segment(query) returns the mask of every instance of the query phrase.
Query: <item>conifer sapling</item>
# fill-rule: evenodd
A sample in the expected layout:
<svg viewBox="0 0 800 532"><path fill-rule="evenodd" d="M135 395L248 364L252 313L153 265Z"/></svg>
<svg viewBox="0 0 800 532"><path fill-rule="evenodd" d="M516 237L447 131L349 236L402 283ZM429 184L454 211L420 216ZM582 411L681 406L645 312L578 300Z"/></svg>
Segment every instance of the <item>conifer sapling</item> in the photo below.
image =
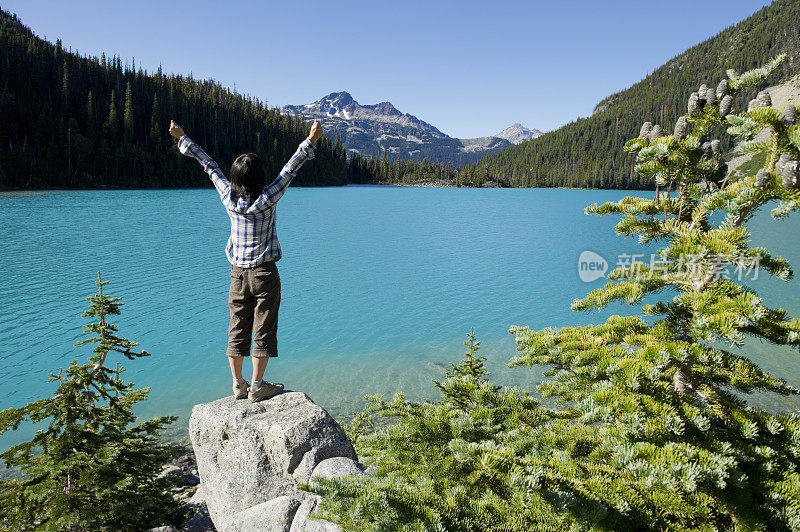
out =
<svg viewBox="0 0 800 532"><path fill-rule="evenodd" d="M167 516L177 511L177 504L168 491L175 483L167 477L159 478L162 464L175 456L173 447L158 440L157 435L177 417L161 417L131 425L136 421L132 409L135 404L146 399L149 389L136 389L120 377L124 370L118 363L109 368L109 355L117 354L133 360L150 355L145 351L134 351L137 344L118 335L116 326L107 322L108 316L120 314L121 298L109 297L102 291L106 284L98 274L96 295L88 297L89 309L81 315L95 320L83 327L89 337L74 345L95 345L87 364L72 360L68 368L51 375L49 381L58 384L52 396L40 399L20 408L10 408L0 412L0 434L15 429L24 421L45 423L31 441L15 445L1 455L7 466L18 470L25 478L0 482L0 515L6 529L85 530L139 530L163 524Z"/></svg>

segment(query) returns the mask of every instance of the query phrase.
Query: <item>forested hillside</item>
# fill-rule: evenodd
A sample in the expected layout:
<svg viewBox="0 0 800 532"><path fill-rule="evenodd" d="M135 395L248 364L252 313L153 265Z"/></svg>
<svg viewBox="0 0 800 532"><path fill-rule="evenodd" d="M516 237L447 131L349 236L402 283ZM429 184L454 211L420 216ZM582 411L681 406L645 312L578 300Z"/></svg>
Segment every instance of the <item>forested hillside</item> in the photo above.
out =
<svg viewBox="0 0 800 532"><path fill-rule="evenodd" d="M201 81L188 77L145 72L134 64L124 66L118 57L89 58L38 38L15 17L0 10L0 188L67 187L161 187L208 186L205 176L180 158L165 128L173 117L226 169L235 154L253 150L263 157L269 173L276 174L307 131L300 120L268 108L256 99L227 90L214 81ZM636 84L599 102L593 116L577 120L542 136L494 154L463 168L423 161L401 161L387 154L375 159L356 155L348 158L338 139L322 138L315 163L299 172L295 185L337 185L349 183L393 183L412 184L422 181L448 181L457 186L477 186L490 181L506 186L626 188L631 189L652 188L654 184L632 172L634 159L622 150L624 143L637 135L643 121L658 123L671 132L675 117L685 113L685 101L702 77L715 84L731 66L741 71L754 67L785 51L787 59L770 81L775 82L791 77L800 67L800 0L778 0L747 19L679 55ZM754 95L746 92L740 95L737 106Z"/></svg>
<svg viewBox="0 0 800 532"><path fill-rule="evenodd" d="M511 186L551 186L648 189L654 185L633 173L634 158L622 150L624 143L638 134L641 124L646 121L662 124L665 131L672 131L675 119L686 112L686 101L691 92L696 91L700 80L716 84L730 67L741 71L754 68L783 52L787 53L787 59L770 81L775 82L786 79L797 72L800 65L800 0L778 0L743 21L677 56L635 85L600 102L591 117L578 120L538 138L484 158L463 171L473 182L488 179L507 182ZM631 46L646 45L646 40L659 38L655 28L641 28L642 43L631 42ZM754 96L750 92L739 95L738 105Z"/></svg>
<svg viewBox="0 0 800 532"><path fill-rule="evenodd" d="M37 37L14 16L0 10L0 188L61 187L167 187L208 186L207 176L181 157L167 131L169 120L173 118L226 169L235 155L244 151L256 151L265 162L269 174L276 175L307 133L307 127L300 121L268 108L258 100L229 91L213 81L200 81L187 77L145 72L134 64L124 66L119 58L90 58L64 49L60 41L52 44ZM368 180L358 171L368 166L361 161L347 162L343 148L326 139L321 139L314 163L303 168L294 182L301 185L337 185Z"/></svg>

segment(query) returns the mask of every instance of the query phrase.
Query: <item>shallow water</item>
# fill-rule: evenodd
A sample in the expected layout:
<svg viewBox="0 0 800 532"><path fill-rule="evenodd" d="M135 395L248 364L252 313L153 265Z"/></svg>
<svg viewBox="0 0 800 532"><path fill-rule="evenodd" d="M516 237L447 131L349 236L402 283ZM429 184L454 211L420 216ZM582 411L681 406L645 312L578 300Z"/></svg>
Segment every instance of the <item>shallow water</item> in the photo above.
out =
<svg viewBox="0 0 800 532"><path fill-rule="evenodd" d="M652 253L613 233L614 217L587 217L582 211L590 202L620 199L626 192L534 189L457 189L355 186L339 188L291 188L278 207L278 232L285 257L278 264L283 286L279 334L279 358L270 360L266 378L304 392L341 419L363 406L362 395L377 392L389 395L401 390L410 398L435 397L433 380L462 355L464 335L473 326L496 383L532 387L541 379L541 368L504 368L515 351L509 325L550 326L601 322L611 313L636 312L618 305L599 315L571 312L569 302L604 284L602 279L586 284L578 277L577 258L584 249L600 253L613 267L620 253ZM202 190L74 191L0 194L0 279L0 409L21 406L52 391L45 375L88 355L88 348L71 347L82 335L84 297L94 294L97 270L110 282L106 293L124 298L123 314L115 319L122 335L139 342L153 357L125 363L127 379L151 388L150 399L137 410L143 416L180 415L170 434L183 438L191 406L231 393L226 356L228 264L224 254L229 222L214 190ZM753 240L800 265L800 243L797 238L798 216L777 223L764 214L755 220ZM788 350L751 341L747 348L757 363L800 386L800 357ZM781 282L763 277L754 283L768 303L800 314L800 281ZM799 400L767 396L755 400L772 409L798 408ZM0 436L0 449L30 436L30 428Z"/></svg>

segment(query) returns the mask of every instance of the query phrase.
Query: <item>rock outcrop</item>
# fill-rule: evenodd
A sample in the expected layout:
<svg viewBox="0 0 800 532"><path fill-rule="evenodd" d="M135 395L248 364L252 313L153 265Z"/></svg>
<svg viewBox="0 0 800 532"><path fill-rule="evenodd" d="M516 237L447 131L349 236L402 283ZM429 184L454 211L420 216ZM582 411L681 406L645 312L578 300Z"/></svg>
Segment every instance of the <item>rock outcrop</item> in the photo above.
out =
<svg viewBox="0 0 800 532"><path fill-rule="evenodd" d="M193 408L189 424L190 435L201 483L197 493L205 502L214 525L221 532L262 532L279 531L292 532L341 530L336 524L310 517L320 500L318 496L299 490L298 483L310 483L313 476L331 478L346 475L364 474L364 467L357 462L355 450L342 429L330 415L303 393L287 391L268 400L256 403L227 397L210 403L197 405Z"/></svg>

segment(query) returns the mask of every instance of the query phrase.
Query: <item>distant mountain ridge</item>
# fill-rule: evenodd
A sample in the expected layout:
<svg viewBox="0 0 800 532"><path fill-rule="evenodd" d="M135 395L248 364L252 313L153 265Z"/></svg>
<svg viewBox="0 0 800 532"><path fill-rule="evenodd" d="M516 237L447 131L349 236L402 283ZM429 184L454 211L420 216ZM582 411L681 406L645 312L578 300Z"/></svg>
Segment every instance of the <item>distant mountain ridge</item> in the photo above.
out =
<svg viewBox="0 0 800 532"><path fill-rule="evenodd" d="M284 106L281 111L288 114L299 114L308 119L319 119L329 138L333 140L337 135L348 154L383 157L385 153L389 159L414 160L427 159L432 162L450 163L458 166L472 163L485 156L542 134L536 130L530 130L516 123L497 135L467 139L451 138L434 126L410 114L401 112L387 101L371 105L361 105L346 91L332 93L310 104Z"/></svg>
<svg viewBox="0 0 800 532"><path fill-rule="evenodd" d="M412 115L403 113L398 110L388 101L372 105L362 105L355 101L348 92L344 91L330 94L310 104L291 106L285 106L282 110L305 115L312 115L319 118L337 118L345 120L363 119L421 129L438 138L446 138L447 136L436 128Z"/></svg>

